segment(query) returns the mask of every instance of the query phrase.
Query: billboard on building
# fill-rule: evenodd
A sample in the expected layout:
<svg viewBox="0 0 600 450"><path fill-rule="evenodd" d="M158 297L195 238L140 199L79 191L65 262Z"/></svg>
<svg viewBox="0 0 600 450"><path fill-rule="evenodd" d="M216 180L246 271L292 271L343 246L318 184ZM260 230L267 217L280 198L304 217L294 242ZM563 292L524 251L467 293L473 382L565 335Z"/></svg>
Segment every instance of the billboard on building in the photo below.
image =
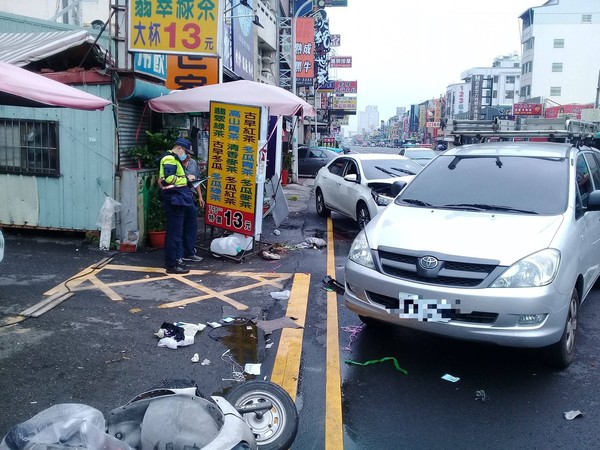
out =
<svg viewBox="0 0 600 450"><path fill-rule="evenodd" d="M542 115L543 109L543 105L540 103L515 103L513 106L513 115Z"/></svg>
<svg viewBox="0 0 600 450"><path fill-rule="evenodd" d="M193 56L181 55L168 55L167 60L167 76L165 82L165 86L170 89L179 90L214 84L218 84L219 80L219 65L218 58L214 57Z"/></svg>
<svg viewBox="0 0 600 450"><path fill-rule="evenodd" d="M240 0L234 0L232 6L234 7L232 16L233 66L233 71L239 76L244 79L254 81L254 37L253 30L254 24L253 22L254 16L247 13L253 9L253 0L248 0L249 9L244 7L240 8Z"/></svg>
<svg viewBox="0 0 600 450"><path fill-rule="evenodd" d="M300 18L296 19L296 39L294 53L295 51L295 67L296 83L298 86L305 85L313 86L313 79L315 76L314 63L315 65L315 44L314 40L315 36L314 24L314 20L311 16L310 18Z"/></svg>
<svg viewBox="0 0 600 450"><path fill-rule="evenodd" d="M341 94L357 94L357 81L348 81L334 80L334 92Z"/></svg>
<svg viewBox="0 0 600 450"><path fill-rule="evenodd" d="M544 117L549 118L581 119L582 119L581 113L585 109L591 109L595 107L593 103L588 104L567 104L559 106L547 107L545 110Z"/></svg>
<svg viewBox="0 0 600 450"><path fill-rule="evenodd" d="M133 68L134 72L141 73L163 80L165 80L167 75L167 66L166 55L154 53L135 53L133 58L134 66Z"/></svg>
<svg viewBox="0 0 600 450"><path fill-rule="evenodd" d="M348 97L334 96L332 98L331 109L336 110L340 110L357 111L357 97Z"/></svg>
<svg viewBox="0 0 600 450"><path fill-rule="evenodd" d="M335 68L351 68L352 66L352 57L350 56L333 56L330 60L330 67Z"/></svg>
<svg viewBox="0 0 600 450"><path fill-rule="evenodd" d="M136 1L130 0L128 4L128 51L159 53L190 54L199 56L206 55L218 55L217 38L218 22L220 18L219 1L206 0L182 2L177 0L164 0L155 2L147 1Z"/></svg>

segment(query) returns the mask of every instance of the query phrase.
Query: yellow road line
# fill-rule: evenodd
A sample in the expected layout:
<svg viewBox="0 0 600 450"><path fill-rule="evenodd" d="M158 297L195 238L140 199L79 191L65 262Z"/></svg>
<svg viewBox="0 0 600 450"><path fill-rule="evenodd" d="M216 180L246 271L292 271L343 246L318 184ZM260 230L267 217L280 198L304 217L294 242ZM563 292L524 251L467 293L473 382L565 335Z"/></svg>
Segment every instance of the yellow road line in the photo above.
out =
<svg viewBox="0 0 600 450"><path fill-rule="evenodd" d="M301 273L297 273L294 277L286 314L289 317L295 317L295 322L302 326L298 329L286 328L282 329L279 345L271 377L271 381L283 387L295 401L296 398L301 356L302 344L306 314L310 281L310 274Z"/></svg>
<svg viewBox="0 0 600 450"><path fill-rule="evenodd" d="M327 336L326 365L326 394L325 417L325 450L343 449L343 426L341 402L341 383L339 349L337 293L327 291ZM332 220L330 216L327 220L327 272L331 277L336 278L335 273L335 261L333 227Z"/></svg>

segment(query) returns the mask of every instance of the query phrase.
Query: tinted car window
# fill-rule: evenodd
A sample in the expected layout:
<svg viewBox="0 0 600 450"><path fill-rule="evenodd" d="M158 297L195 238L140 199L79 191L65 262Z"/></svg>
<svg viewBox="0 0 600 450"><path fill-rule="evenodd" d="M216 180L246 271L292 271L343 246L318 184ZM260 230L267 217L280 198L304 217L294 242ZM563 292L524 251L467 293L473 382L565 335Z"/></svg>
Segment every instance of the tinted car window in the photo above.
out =
<svg viewBox="0 0 600 450"><path fill-rule="evenodd" d="M473 205L474 209L486 209L485 205L498 206L549 215L559 214L565 211L568 198L568 179L569 167L567 158L518 157L508 156L493 157L489 156L457 156L441 155L436 158L407 186L396 200L396 204L407 204L437 207L461 207L451 205Z"/></svg>
<svg viewBox="0 0 600 450"><path fill-rule="evenodd" d="M336 158L329 166L329 171L333 174L335 175L342 176L346 160L345 158Z"/></svg>
<svg viewBox="0 0 600 450"><path fill-rule="evenodd" d="M361 161L362 167L364 174L367 179L383 179L393 177L397 177L409 175L415 175L421 171L422 167L415 162L409 159L392 159L386 160L382 159L376 160L365 160L367 159Z"/></svg>
<svg viewBox="0 0 600 450"><path fill-rule="evenodd" d="M307 157L307 153L308 149L305 147L303 148L298 148L298 157L301 158L305 158Z"/></svg>
<svg viewBox="0 0 600 450"><path fill-rule="evenodd" d="M326 158L326 154L323 151L319 150L310 150L310 154L309 157L312 158Z"/></svg>
<svg viewBox="0 0 600 450"><path fill-rule="evenodd" d="M586 159L590 168L591 174L595 189L600 189L600 165L599 163L600 155L590 153L586 155Z"/></svg>

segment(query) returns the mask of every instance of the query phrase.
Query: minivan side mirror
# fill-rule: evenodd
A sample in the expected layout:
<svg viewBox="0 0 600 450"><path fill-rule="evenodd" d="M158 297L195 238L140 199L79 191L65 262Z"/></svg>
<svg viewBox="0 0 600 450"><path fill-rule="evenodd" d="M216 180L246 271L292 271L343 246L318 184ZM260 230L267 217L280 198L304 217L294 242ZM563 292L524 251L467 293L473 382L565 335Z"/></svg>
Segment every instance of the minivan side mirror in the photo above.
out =
<svg viewBox="0 0 600 450"><path fill-rule="evenodd" d="M393 183L391 187L391 193L393 197L396 197L402 190L407 184L407 182L402 180L398 180Z"/></svg>

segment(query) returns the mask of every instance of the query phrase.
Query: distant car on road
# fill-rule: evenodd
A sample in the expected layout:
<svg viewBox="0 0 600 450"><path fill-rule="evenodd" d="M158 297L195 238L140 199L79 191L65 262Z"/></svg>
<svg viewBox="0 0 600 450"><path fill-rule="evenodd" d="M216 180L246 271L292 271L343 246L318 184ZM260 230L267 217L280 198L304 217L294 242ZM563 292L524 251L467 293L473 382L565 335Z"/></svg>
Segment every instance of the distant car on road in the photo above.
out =
<svg viewBox="0 0 600 450"><path fill-rule="evenodd" d="M423 166L427 165L431 160L437 156L437 153L431 149L427 148L415 147L407 147L400 150L399 154L407 157L411 159L420 165Z"/></svg>
<svg viewBox="0 0 600 450"><path fill-rule="evenodd" d="M408 158L398 155L379 153L362 153L340 156L319 171L315 180L316 209L318 214L323 217L327 217L332 210L350 217L356 221L361 229L386 206L393 201L392 186L397 182L397 190L409 182L417 173L421 171L422 167Z"/></svg>
<svg viewBox="0 0 600 450"><path fill-rule="evenodd" d="M298 148L298 171L299 175L311 176L315 176L320 169L332 160L339 156L341 153L336 152L329 148L323 147L309 147L303 146Z"/></svg>

